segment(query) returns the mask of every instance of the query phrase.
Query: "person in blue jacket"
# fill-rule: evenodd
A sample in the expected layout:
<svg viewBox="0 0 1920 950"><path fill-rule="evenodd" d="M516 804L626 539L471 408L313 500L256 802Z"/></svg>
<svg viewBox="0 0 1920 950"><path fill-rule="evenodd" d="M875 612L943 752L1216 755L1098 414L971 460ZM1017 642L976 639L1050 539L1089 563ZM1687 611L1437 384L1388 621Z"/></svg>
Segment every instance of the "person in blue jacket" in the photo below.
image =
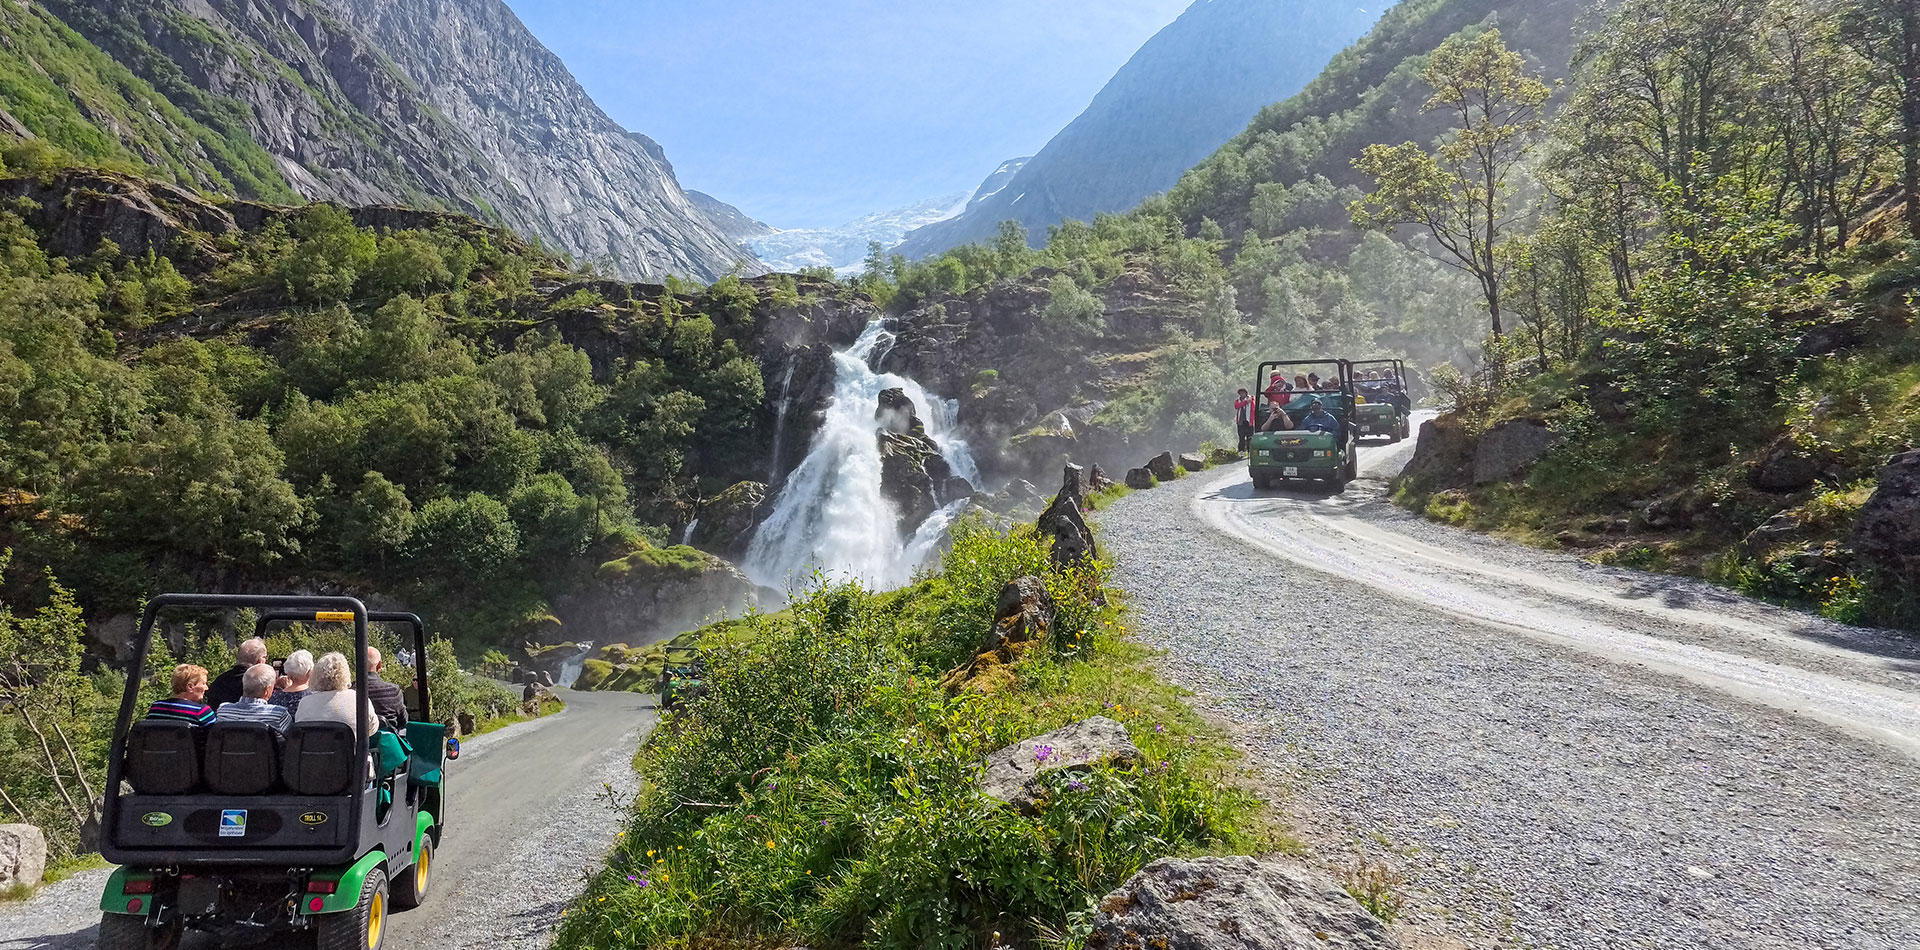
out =
<svg viewBox="0 0 1920 950"><path fill-rule="evenodd" d="M1305 431L1316 431L1336 434L1339 430L1339 423L1337 418L1327 411L1320 401L1316 400L1309 404L1308 413L1298 422L1298 428Z"/></svg>

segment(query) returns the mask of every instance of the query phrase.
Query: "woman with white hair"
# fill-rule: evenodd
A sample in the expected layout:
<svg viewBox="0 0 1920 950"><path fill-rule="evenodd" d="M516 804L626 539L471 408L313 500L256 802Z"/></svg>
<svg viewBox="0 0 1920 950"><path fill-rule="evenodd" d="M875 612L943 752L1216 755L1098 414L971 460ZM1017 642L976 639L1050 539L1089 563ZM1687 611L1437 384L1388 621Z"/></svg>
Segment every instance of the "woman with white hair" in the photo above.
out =
<svg viewBox="0 0 1920 950"><path fill-rule="evenodd" d="M294 722L334 721L354 725L356 721L356 707L365 707L366 735L378 728L380 721L371 704L352 687L353 670L344 654L330 651L316 660L311 676L311 686L295 712Z"/></svg>
<svg viewBox="0 0 1920 950"><path fill-rule="evenodd" d="M309 650L302 649L291 652L282 664L282 674L269 702L287 710L290 715L295 714L302 700L308 695L315 662L313 656Z"/></svg>

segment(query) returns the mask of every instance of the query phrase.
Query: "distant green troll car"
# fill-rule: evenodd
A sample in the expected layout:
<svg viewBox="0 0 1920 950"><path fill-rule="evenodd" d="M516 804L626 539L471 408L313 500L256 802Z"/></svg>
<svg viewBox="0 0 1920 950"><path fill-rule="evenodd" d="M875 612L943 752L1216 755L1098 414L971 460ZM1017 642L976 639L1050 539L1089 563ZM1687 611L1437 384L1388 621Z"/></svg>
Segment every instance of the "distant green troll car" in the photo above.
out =
<svg viewBox="0 0 1920 950"><path fill-rule="evenodd" d="M1354 390L1358 401L1353 418L1356 438L1385 438L1393 444L1410 437L1411 404L1406 392L1404 362L1396 359L1378 359L1349 363L1354 377Z"/></svg>
<svg viewBox="0 0 1920 950"><path fill-rule="evenodd" d="M1319 481L1340 489L1357 476L1357 446L1354 425L1356 402L1349 365L1342 360L1263 362L1256 383L1260 386L1259 417L1262 431L1256 432L1250 441L1249 470L1255 489L1266 490L1286 481ZM1290 427L1269 432L1275 409L1285 413Z"/></svg>

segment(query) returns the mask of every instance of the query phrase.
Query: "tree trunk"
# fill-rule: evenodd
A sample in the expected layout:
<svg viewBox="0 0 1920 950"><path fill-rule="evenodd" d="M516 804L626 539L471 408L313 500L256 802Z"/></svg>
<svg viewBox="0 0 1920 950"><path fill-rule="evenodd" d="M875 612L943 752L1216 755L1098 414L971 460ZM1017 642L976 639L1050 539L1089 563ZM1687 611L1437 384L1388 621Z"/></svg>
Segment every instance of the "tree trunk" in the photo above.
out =
<svg viewBox="0 0 1920 950"><path fill-rule="evenodd" d="M76 805L63 777L57 760L45 736L29 713L22 708L19 713L39 742L52 779L75 824L76 830L84 821L85 813Z"/></svg>
<svg viewBox="0 0 1920 950"><path fill-rule="evenodd" d="M81 785L85 799L91 804L97 798L83 767L68 737L57 720L50 720L50 724L53 728L75 772L76 777Z"/></svg>
<svg viewBox="0 0 1920 950"><path fill-rule="evenodd" d="M1901 28L1899 60L1901 87L1901 142L1903 157L1903 184L1906 194L1905 212L1910 236L1920 239L1920 3L1915 0L1901 0Z"/></svg>
<svg viewBox="0 0 1920 950"><path fill-rule="evenodd" d="M5 791L4 786L0 786L0 801L3 801L20 819L22 824L31 824L29 817L13 800Z"/></svg>

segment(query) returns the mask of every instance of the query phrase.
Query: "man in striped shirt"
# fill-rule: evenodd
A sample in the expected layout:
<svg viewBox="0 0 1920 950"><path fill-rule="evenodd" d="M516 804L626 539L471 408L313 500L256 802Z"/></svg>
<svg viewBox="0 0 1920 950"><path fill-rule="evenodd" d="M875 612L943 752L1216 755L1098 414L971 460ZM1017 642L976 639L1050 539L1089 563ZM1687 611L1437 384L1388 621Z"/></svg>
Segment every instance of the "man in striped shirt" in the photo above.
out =
<svg viewBox="0 0 1920 950"><path fill-rule="evenodd" d="M171 681L172 697L157 701L150 708L146 718L182 720L194 726L212 725L216 717L215 710L202 701L208 687L208 673L202 666L181 663L174 668Z"/></svg>
<svg viewBox="0 0 1920 950"><path fill-rule="evenodd" d="M248 668L242 677L243 697L237 701L221 704L216 713L219 722L264 722L277 733L284 734L291 723L291 716L286 708L269 703L277 675L270 665L263 662Z"/></svg>

